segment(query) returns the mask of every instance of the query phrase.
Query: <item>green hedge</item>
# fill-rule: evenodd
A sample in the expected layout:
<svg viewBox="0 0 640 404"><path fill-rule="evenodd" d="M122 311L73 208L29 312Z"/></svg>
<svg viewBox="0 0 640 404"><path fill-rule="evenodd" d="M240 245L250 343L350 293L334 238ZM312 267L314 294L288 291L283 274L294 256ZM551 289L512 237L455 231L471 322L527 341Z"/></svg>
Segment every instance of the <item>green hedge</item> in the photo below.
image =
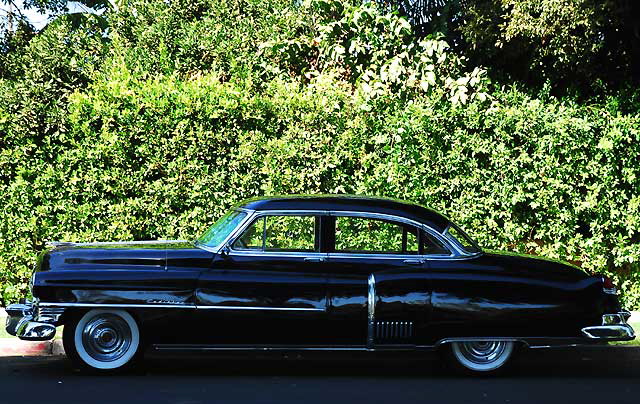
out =
<svg viewBox="0 0 640 404"><path fill-rule="evenodd" d="M456 221L484 247L532 253L568 260L591 272L607 272L618 280L629 308L640 308L640 243L640 114L623 109L614 97L587 105L542 95L534 97L514 88L494 88L480 76L482 72L467 68L444 47L440 52L453 63L439 66L422 47L402 58L403 78L422 68L417 59L432 60L440 77L431 87L410 91L380 76L368 81L361 76L368 71L379 74L404 48L379 44L389 54L380 63L367 58L368 68L353 78L353 60L335 59L335 44L353 41L349 30L323 37L327 12L345 24L352 24L363 8L327 8L315 2L304 7L298 28L264 36L242 51L245 64L191 74L176 69L149 75L131 65L131 48L115 46L89 87L76 89L59 109L58 131L49 136L24 134L6 105L0 103L0 133L24 139L0 145L2 213L0 220L0 291L5 302L22 295L37 253L47 239L77 241L169 238L195 238L236 201L256 195L303 193L342 193L375 195L407 199L438 209ZM392 22L396 17L374 15L355 32L378 29L383 17ZM300 56L295 38L305 43L307 38L318 38L318 48ZM377 80L379 92L362 91ZM278 22L293 18L284 7ZM460 90L468 95L466 103L460 103Z"/></svg>

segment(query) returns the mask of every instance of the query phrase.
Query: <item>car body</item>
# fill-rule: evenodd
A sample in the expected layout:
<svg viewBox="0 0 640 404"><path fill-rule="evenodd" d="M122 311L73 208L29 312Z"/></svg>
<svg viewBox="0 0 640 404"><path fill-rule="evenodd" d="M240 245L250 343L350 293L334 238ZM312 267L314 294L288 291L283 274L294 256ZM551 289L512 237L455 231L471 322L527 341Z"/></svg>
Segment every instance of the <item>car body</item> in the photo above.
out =
<svg viewBox="0 0 640 404"><path fill-rule="evenodd" d="M41 254L32 281L32 301L8 306L7 332L26 340L41 340L53 338L56 326L65 324L65 348L80 365L98 369L116 369L125 365L144 348L166 351L266 350L340 350L385 351L449 349L455 361L469 371L494 371L503 366L490 358L510 357L514 346L537 347L563 346L634 339L633 329L626 323L629 313L621 309L615 290L603 276L590 276L575 266L536 257L483 251L462 230L438 212L412 203L388 199L347 196L293 196L252 199L234 207L197 241L118 242L108 243L52 243L53 248ZM108 356L120 355L127 350L126 362Z"/></svg>

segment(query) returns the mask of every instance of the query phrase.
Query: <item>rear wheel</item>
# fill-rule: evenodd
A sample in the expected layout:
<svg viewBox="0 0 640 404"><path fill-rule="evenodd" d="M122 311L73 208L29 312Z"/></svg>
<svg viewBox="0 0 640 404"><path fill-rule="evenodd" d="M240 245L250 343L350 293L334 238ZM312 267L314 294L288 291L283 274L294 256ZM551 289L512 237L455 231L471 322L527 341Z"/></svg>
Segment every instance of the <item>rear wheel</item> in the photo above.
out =
<svg viewBox="0 0 640 404"><path fill-rule="evenodd" d="M123 310L96 309L88 312L72 321L64 327L63 344L68 357L80 368L101 371L111 371L121 369L131 365L138 355L140 344L140 335L139 328L135 320L130 314Z"/></svg>
<svg viewBox="0 0 640 404"><path fill-rule="evenodd" d="M476 341L452 342L448 348L449 364L456 370L468 374L483 374L487 375L496 373L504 369L511 359L514 352L515 343L511 341Z"/></svg>

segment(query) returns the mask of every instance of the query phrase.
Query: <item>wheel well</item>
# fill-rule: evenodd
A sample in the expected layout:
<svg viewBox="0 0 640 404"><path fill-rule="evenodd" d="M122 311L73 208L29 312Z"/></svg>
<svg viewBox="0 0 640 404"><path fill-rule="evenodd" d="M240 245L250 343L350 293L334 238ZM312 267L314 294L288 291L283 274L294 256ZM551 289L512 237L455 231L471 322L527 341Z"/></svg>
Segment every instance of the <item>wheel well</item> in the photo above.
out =
<svg viewBox="0 0 640 404"><path fill-rule="evenodd" d="M66 325L73 321L76 321L83 315L88 311L88 309L78 308L70 308L66 310L65 310L60 319L60 324L58 325Z"/></svg>
<svg viewBox="0 0 640 404"><path fill-rule="evenodd" d="M435 345L438 350L441 350L447 348L454 342L459 342L482 341L505 341L514 342L517 349L529 348L528 342L522 339L516 338L494 337L493 338L489 337L485 338L479 337L474 337L472 338L447 338L439 340Z"/></svg>
<svg viewBox="0 0 640 404"><path fill-rule="evenodd" d="M79 320L83 315L92 310L92 308L84 308L72 307L65 310L60 319L59 325L66 325L73 321ZM116 308L113 310L122 310L126 312L131 315L138 325L139 329L142 324L141 318L137 312L133 310L128 310L121 308Z"/></svg>

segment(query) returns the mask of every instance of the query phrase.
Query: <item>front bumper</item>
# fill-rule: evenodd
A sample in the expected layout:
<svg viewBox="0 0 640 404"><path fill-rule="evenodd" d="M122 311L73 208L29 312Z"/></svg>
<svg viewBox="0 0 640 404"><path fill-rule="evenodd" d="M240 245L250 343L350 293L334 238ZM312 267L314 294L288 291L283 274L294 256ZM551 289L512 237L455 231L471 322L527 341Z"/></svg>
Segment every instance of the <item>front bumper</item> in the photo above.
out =
<svg viewBox="0 0 640 404"><path fill-rule="evenodd" d="M37 341L51 340L55 335L56 328L55 325L34 320L34 310L33 305L29 304L15 304L9 305L6 309L7 314L6 331L10 334L16 336L22 340Z"/></svg>
<svg viewBox="0 0 640 404"><path fill-rule="evenodd" d="M611 341L626 341L635 339L635 334L633 328L627 323L630 313L626 311L613 314L606 314L602 316L602 325L582 328L582 334L589 339Z"/></svg>

